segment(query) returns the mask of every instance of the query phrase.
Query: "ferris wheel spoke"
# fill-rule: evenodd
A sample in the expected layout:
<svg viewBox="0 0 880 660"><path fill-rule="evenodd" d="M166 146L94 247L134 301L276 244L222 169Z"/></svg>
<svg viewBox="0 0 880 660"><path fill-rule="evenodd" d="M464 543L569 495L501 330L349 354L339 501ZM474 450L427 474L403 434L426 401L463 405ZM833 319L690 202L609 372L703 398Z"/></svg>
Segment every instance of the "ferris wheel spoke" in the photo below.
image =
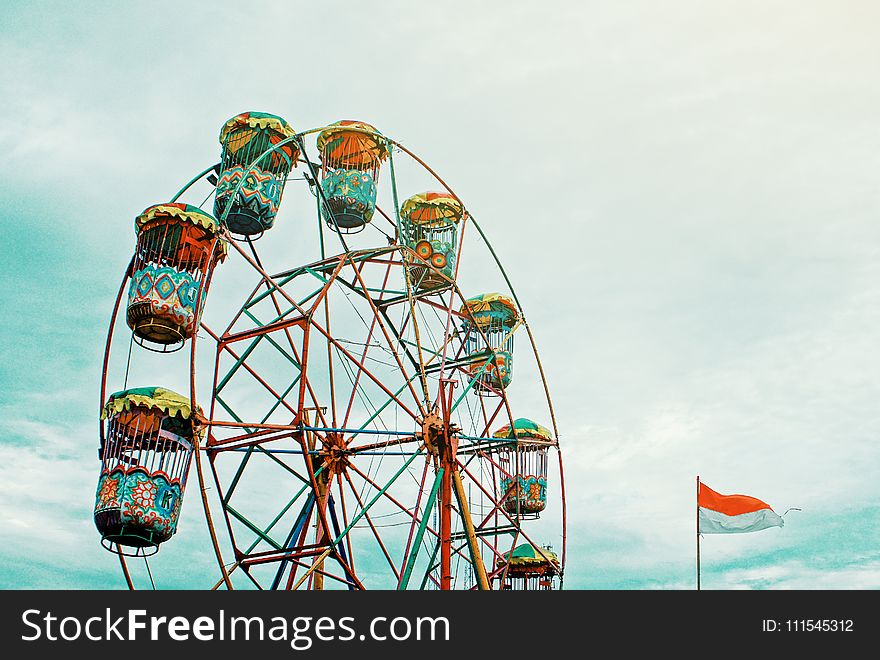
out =
<svg viewBox="0 0 880 660"><path fill-rule="evenodd" d="M430 580L438 590L442 588L440 580L434 577L434 572L439 568L440 564L434 564L438 553L439 553L441 544L439 538L432 548L434 548L422 581L420 587L423 591L429 580Z"/></svg>
<svg viewBox="0 0 880 660"><path fill-rule="evenodd" d="M225 508L229 514L253 533L261 540L267 543L273 548L278 551L283 551L283 546L266 533L257 525L250 520L227 502Z"/></svg>
<svg viewBox="0 0 880 660"><path fill-rule="evenodd" d="M464 562L473 568L473 563L471 559L464 551L467 545L467 541L456 546L453 546L451 552L452 556ZM432 574L439 569L442 565L438 562L434 564L432 559L432 564L429 569ZM435 581L439 586L439 582Z"/></svg>
<svg viewBox="0 0 880 660"><path fill-rule="evenodd" d="M342 478L341 472L337 472L336 479L337 490L339 494L342 512L343 524L344 527L348 527L349 523ZM345 536L345 541L348 551L348 560L352 571L356 572L355 557L352 547L351 535L349 534Z"/></svg>
<svg viewBox="0 0 880 660"><path fill-rule="evenodd" d="M230 243L261 277L263 281L272 291L277 292L281 295L303 316L308 316L307 311L298 304L273 278L270 274L269 274L241 248L237 241L232 240ZM274 296L274 292L270 295Z"/></svg>
<svg viewBox="0 0 880 660"><path fill-rule="evenodd" d="M397 587L399 589L405 589L418 553L412 547L419 548L421 545L428 519L428 513L432 508L441 482L436 477L422 514L422 521L417 521L415 516L411 519L409 532L401 561L402 571ZM430 464L430 455L426 454L421 478L419 484L416 502L413 511L419 511ZM413 550L412 559L410 559L410 551Z"/></svg>
<svg viewBox="0 0 880 660"><path fill-rule="evenodd" d="M396 397L402 392L406 385L402 385L398 390L393 397L389 397L381 406L376 407L372 414L361 425L357 430L358 433L367 432L368 425L373 424L375 419L392 403L397 401Z"/></svg>
<svg viewBox="0 0 880 660"><path fill-rule="evenodd" d="M346 470L344 475L349 487L366 519L374 537L387 561L395 576L395 579L399 579L399 573L371 518L365 508L364 503L357 491L357 490Z"/></svg>
<svg viewBox="0 0 880 660"><path fill-rule="evenodd" d="M280 403L283 403L295 416L296 412L284 399L299 379L299 374L295 377L294 381L282 395L278 395L274 390L246 361L251 352L255 349L261 337L257 337L251 345L240 355L231 349L228 343L224 342L205 326L203 326L218 342L221 352L225 350L231 355L236 362L227 374L214 387L215 394L220 392L229 382L239 368L243 367ZM288 358L295 368L299 369L301 365L298 361L291 358L273 342L283 355Z"/></svg>
<svg viewBox="0 0 880 660"><path fill-rule="evenodd" d="M212 453L218 453L228 451L244 451L248 448L258 444L265 444L284 439L298 437L301 431L299 426L290 425L280 429L276 427L284 425L273 425L269 428L264 427L253 431L249 430L239 435L217 440L213 433L209 435L210 443L208 447ZM215 421L211 425L215 427L225 426L230 428L236 426L247 429L255 428L253 423L234 423ZM285 453L303 453L299 450L286 450Z"/></svg>
<svg viewBox="0 0 880 660"><path fill-rule="evenodd" d="M421 522L421 518L415 513L409 509L393 496L386 492L387 486L382 487L352 463L350 463L348 467L355 472L369 485L375 490L379 491L378 495L382 495L413 520L417 522ZM440 537L440 533L429 525L427 525L425 530L436 538ZM419 455L419 451L412 455L412 459Z"/></svg>
<svg viewBox="0 0 880 660"><path fill-rule="evenodd" d="M367 291L367 287L360 272L356 268L354 271L358 282L365 292L364 298L368 303L373 314L374 321L378 321L379 326L389 346L393 346L394 343L389 333L386 323L390 326L390 322L383 310L380 309ZM393 351L394 358L403 377L410 383L411 381L403 364L396 351ZM410 390L419 407L420 414L424 415L425 411L421 404L420 398L410 384ZM418 367L422 369L422 378L424 378L423 368L420 359Z"/></svg>
<svg viewBox="0 0 880 660"><path fill-rule="evenodd" d="M312 571L312 575L319 575L323 578L327 578L345 585L352 589L354 585L350 578L343 577L343 576L334 574L327 570L322 568L316 568L300 559L291 559L290 561L298 568L303 568ZM291 584L286 588L290 590L294 588ZM295 572L291 572L289 576L295 576Z"/></svg>
<svg viewBox="0 0 880 660"><path fill-rule="evenodd" d="M235 245L239 252L252 267L258 272L269 289L264 295L268 295L271 300L278 316L276 320L295 310L301 319L308 318L314 311L324 298L330 286L336 278L344 263L344 258L337 259L335 263L328 261L326 265L334 267L329 278L320 277L314 270L307 267L288 273L280 275L284 284L277 282L255 261L248 256L240 247ZM302 301L298 303L282 286L289 283L298 273L307 272L319 278L323 285L321 289L309 295ZM287 336L293 355L293 363L302 370L306 368L307 346L304 346L302 355L296 350L296 344L290 334L290 328L299 325L292 322L279 328ZM304 379L305 388L300 387L300 402L306 392L310 395L319 415L323 415L313 389L308 380ZM275 293L279 294L292 306L288 311L283 313ZM284 350L270 336L263 327L261 336L267 337L274 346L289 359ZM249 310L245 313L250 316L252 321L259 326L259 321ZM310 302L314 299L309 311L302 306L301 302ZM250 302L260 301L259 296ZM327 420L322 420L325 425Z"/></svg>
<svg viewBox="0 0 880 660"><path fill-rule="evenodd" d="M303 364L296 349L292 338L289 338L293 349L294 357L289 356L267 333L256 337L252 343L240 356L225 343L220 344L221 348L230 354L237 361L222 380L215 385L215 399L232 415L233 409L224 402L219 393L228 383L234 375L236 370L242 367L254 376L267 391L275 398L275 402L264 416L263 421L269 418L281 404L296 417L301 409L293 408L286 399L296 385L300 385L299 397L302 398L304 388L311 398L318 415L322 418L322 422L327 423L323 416L323 408L317 405L318 399L310 383L302 377ZM246 360L263 336L299 371L280 395L260 377L254 369L247 364ZM217 337L218 343L222 341Z"/></svg>
<svg viewBox="0 0 880 660"><path fill-rule="evenodd" d="M348 447L347 452L352 455L362 454L368 452L373 452L380 449L386 449L409 443L421 441L421 437L414 435L405 435L392 440L382 441L354 447ZM358 435L359 431L356 430L353 432Z"/></svg>
<svg viewBox="0 0 880 660"><path fill-rule="evenodd" d="M286 352L271 336L268 332L257 337L265 337L269 343L279 351L294 367L298 372L289 385L281 397L276 397L278 403L282 403L297 416L299 411L290 407L284 398L292 391L293 387L302 380L303 362L297 350L293 339L289 333L289 328L285 328L284 331L291 346L293 354L293 359ZM323 412L317 403L317 399L310 383L305 381L306 390L310 395L319 415L323 418ZM267 419L278 405L273 405L266 417ZM300 391L300 399L302 399L303 391L301 386ZM239 360L244 364L244 358ZM231 350L229 352L234 356ZM238 363L236 363L236 368L238 367Z"/></svg>
<svg viewBox="0 0 880 660"><path fill-rule="evenodd" d="M265 541L274 547L279 544L268 536L272 530L294 504L310 487L310 482L295 470L282 461L276 463L303 484L299 490L269 523L266 527L254 529L256 525L249 520L242 520L243 516L230 503L246 465L244 461L239 466L228 487L224 490L217 473L214 458L212 458L211 464L214 475L224 507L224 513L229 531L234 545L236 536L233 529L230 514L251 531L257 537L244 554L249 556L259 543ZM245 459L247 459L253 454L253 450L264 452L262 447L257 446L249 449ZM274 456L267 454L269 458L275 460Z"/></svg>
<svg viewBox="0 0 880 660"><path fill-rule="evenodd" d="M344 417L342 422L342 426L346 426L350 417L354 404L356 391L363 371L359 369L352 386L352 391L346 408ZM374 315L369 327L367 335L364 344L364 349L361 358L361 363L365 363L367 357L367 353L371 345L371 341L378 321L378 316ZM382 291L380 298L385 294L385 290L391 271L391 264L387 265L382 283Z"/></svg>
<svg viewBox="0 0 880 660"><path fill-rule="evenodd" d="M297 374L283 392L279 394L263 379L259 375L256 371L246 364L245 359L239 357L227 347L227 351L238 361L224 379L215 385L213 400L220 404L236 421L241 422L232 409L219 394L240 366L244 366L245 370L252 375L275 400L275 402L257 425L245 426L245 428L266 428L265 423L282 404L293 416L297 417L298 411L289 404L286 399L293 389L299 382L301 374ZM221 425L220 420L211 420L212 425ZM212 401L211 415L213 416L214 408Z"/></svg>
<svg viewBox="0 0 880 660"><path fill-rule="evenodd" d="M306 548L306 538L308 534L308 526L315 508L315 494L312 490L309 495L303 509L304 515L297 519L297 521L294 525L289 536L292 552ZM306 566L304 562L298 561L291 565L286 586L287 591L291 589L299 566ZM277 575L283 576L283 566L278 569ZM277 584L273 580L273 585Z"/></svg>
<svg viewBox="0 0 880 660"><path fill-rule="evenodd" d="M351 362L361 369L366 376L386 394L394 400L402 410L411 416L413 420L419 419L419 414L413 411L407 406L379 379L361 362L341 345L341 343L332 337L329 332L320 325L313 321L312 326L320 332L325 338L331 344Z"/></svg>
<svg viewBox="0 0 880 660"><path fill-rule="evenodd" d="M374 418L378 418L380 425L382 422L380 415L381 411L372 401L367 391L359 384L355 384L356 376L352 373L353 369L344 359L340 362L343 371L347 377L352 388L352 402L356 396L363 406L374 411ZM385 405L392 403L390 400ZM358 375L362 372L358 369ZM398 390L398 394L403 390Z"/></svg>
<svg viewBox="0 0 880 660"><path fill-rule="evenodd" d="M471 515L467 496L464 490L460 473L454 469L452 473L454 490L458 504L458 511L463 527L463 532L469 552L471 564L481 590L489 590L489 584L480 551L476 533Z"/></svg>
<svg viewBox="0 0 880 660"><path fill-rule="evenodd" d="M417 456L421 455L421 451L416 451L404 463L378 492L354 515L344 530L333 539L328 548L317 557L310 568L299 579L293 587L295 589L299 588L330 554L334 552L338 543L352 530L360 519L365 516L372 506L384 495L388 496L387 491L397 480ZM350 569L338 555L336 550L336 558L349 573ZM364 588L355 575L351 574L351 578L359 588ZM358 473L364 476L362 472L354 468Z"/></svg>

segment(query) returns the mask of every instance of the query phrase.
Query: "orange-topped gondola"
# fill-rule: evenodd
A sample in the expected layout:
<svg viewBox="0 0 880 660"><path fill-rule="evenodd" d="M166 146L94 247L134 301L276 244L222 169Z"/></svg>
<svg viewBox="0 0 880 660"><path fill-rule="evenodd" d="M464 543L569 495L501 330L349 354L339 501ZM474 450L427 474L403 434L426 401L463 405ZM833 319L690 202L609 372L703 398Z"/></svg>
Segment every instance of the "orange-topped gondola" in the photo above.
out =
<svg viewBox="0 0 880 660"><path fill-rule="evenodd" d="M166 352L180 348L185 340L193 335L197 326L214 267L225 258L228 245L219 237L220 225L212 216L191 205L176 203L163 203L148 207L135 220L137 244L130 272L127 312L127 321L137 342L153 350Z"/></svg>
<svg viewBox="0 0 880 660"><path fill-rule="evenodd" d="M455 275L457 236L458 225L464 216L464 209L460 201L449 193L428 191L411 196L401 204L400 212L405 243L414 251L417 258L409 263L407 270L414 286L420 290L442 289L451 282Z"/></svg>
<svg viewBox="0 0 880 660"><path fill-rule="evenodd" d="M465 350L470 359L467 369L471 376L474 390L481 395L495 396L509 385L512 379L513 359L513 334L520 322L520 314L513 299L498 293L484 293L466 300L460 311L463 317L462 330L464 334Z"/></svg>
<svg viewBox="0 0 880 660"><path fill-rule="evenodd" d="M374 126L360 121L342 120L330 125L317 136L317 147L321 157L321 188L327 207L325 220L329 226L343 233L354 233L363 229L371 220L376 208L377 183L381 165L389 156L389 148L386 140Z"/></svg>

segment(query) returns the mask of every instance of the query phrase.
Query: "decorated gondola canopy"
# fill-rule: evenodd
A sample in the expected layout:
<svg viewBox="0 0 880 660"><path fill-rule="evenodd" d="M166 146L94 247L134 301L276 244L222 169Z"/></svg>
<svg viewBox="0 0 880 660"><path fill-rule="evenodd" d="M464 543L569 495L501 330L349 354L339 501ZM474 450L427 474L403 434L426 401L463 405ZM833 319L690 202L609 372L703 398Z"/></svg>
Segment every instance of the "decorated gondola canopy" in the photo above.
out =
<svg viewBox="0 0 880 660"><path fill-rule="evenodd" d="M250 111L239 114L227 120L221 128L220 139L221 144L229 135L229 134L243 128L250 128L274 132L285 138L295 136L295 131L287 121L276 115L268 113Z"/></svg>
<svg viewBox="0 0 880 660"><path fill-rule="evenodd" d="M523 568L527 569L532 568L539 569L543 567L550 567L558 563L558 558L556 554L546 548L542 548L540 552L532 545L528 543L517 546L512 552L503 553L503 559L512 568Z"/></svg>
<svg viewBox="0 0 880 660"><path fill-rule="evenodd" d="M173 223L192 228L183 235L174 235L166 232L162 244L163 255L171 258L179 265L186 267L198 264L209 244L220 231L220 224L213 216L194 206L188 204L167 202L149 206L135 218L135 232L139 236L161 224ZM214 261L224 261L228 252L228 243L222 239L217 241L214 251ZM150 241L146 240L148 249Z"/></svg>
<svg viewBox="0 0 880 660"><path fill-rule="evenodd" d="M504 510L519 517L537 517L547 506L547 448L554 445L552 432L527 418L519 418L513 421L513 428L508 424L495 431L492 438L508 440L496 448L502 473L499 484L500 490L504 495L503 506Z"/></svg>
<svg viewBox="0 0 880 660"><path fill-rule="evenodd" d="M464 212L462 204L450 193L429 191L413 195L404 201L400 210L404 241L415 253L419 259L409 262L407 269L413 284L420 290L439 289L449 284L455 278L457 233L457 225L462 219Z"/></svg>
<svg viewBox="0 0 880 660"><path fill-rule="evenodd" d="M541 441L552 442L553 438L552 434L550 430L526 418L517 418L513 424L513 431L511 431L511 426L507 424L495 431L492 438L507 438L519 440L524 440L533 439Z"/></svg>
<svg viewBox="0 0 880 660"><path fill-rule="evenodd" d="M460 311L467 319L470 314L477 326L483 328L498 325L505 328L512 328L520 319L520 314L513 299L499 293L484 293L466 300Z"/></svg>
<svg viewBox="0 0 880 660"><path fill-rule="evenodd" d="M296 132L288 122L279 116L268 113L249 111L237 115L229 119L222 125L219 136L219 141L231 158L238 160L240 165L245 165L274 145L294 136ZM291 141L266 158L260 165L264 169L272 169L285 164L287 169L295 165L300 153L297 143Z"/></svg>
<svg viewBox="0 0 880 660"><path fill-rule="evenodd" d="M137 234L155 220L165 218L176 218L182 221L200 226L214 234L219 233L220 225L215 218L197 207L187 204L169 202L157 204L148 207L135 218L135 230Z"/></svg>
<svg viewBox="0 0 880 660"><path fill-rule="evenodd" d="M221 161L217 176L214 214L233 234L255 240L274 225L287 177L292 167L296 166L300 155L299 144L294 138L296 133L288 122L274 114L250 111L239 114L225 122L221 127L219 139L222 146Z"/></svg>
<svg viewBox="0 0 880 660"><path fill-rule="evenodd" d="M333 123L319 134L317 141L317 147L322 156L322 161L332 163L332 167L359 169L364 169L376 166L388 157L388 144L375 127L367 123L353 120L342 120Z"/></svg>
<svg viewBox="0 0 880 660"><path fill-rule="evenodd" d="M389 155L388 144L375 127L363 122L351 120L342 120L330 125L318 134L317 145L321 159L321 183L322 197L326 203L325 220L330 227L343 233L354 233L362 230L371 220L375 211L378 191L377 184L381 164Z"/></svg>
<svg viewBox="0 0 880 660"><path fill-rule="evenodd" d="M124 390L110 395L100 415L108 423L100 446L101 470L98 482L94 511L95 524L107 549L126 554L122 547L135 548L135 554L146 554L156 550L176 532L188 472L195 444L202 435L201 428L196 422L191 400L163 387L144 387Z"/></svg>
<svg viewBox="0 0 880 660"><path fill-rule="evenodd" d="M436 227L459 224L465 212L460 201L448 193L442 192L425 192L413 195L404 201L400 211L403 218L413 225Z"/></svg>
<svg viewBox="0 0 880 660"><path fill-rule="evenodd" d="M155 409L170 417L178 416L182 419L187 420L191 418L193 410L190 399L171 390L161 387L143 387L128 389L111 394L102 411L101 419L105 419L121 412L130 410L134 407L139 407L147 409ZM201 414L201 410L197 408L197 413Z"/></svg>
<svg viewBox="0 0 880 660"><path fill-rule="evenodd" d="M152 205L140 213L135 219L134 227L137 237L137 244L129 272L130 282L128 293L127 322L139 344L163 352L180 348L185 340L193 335L200 318L212 272L217 263L225 259L228 249L227 241L219 237L220 224L214 217L194 206L169 202Z"/></svg>

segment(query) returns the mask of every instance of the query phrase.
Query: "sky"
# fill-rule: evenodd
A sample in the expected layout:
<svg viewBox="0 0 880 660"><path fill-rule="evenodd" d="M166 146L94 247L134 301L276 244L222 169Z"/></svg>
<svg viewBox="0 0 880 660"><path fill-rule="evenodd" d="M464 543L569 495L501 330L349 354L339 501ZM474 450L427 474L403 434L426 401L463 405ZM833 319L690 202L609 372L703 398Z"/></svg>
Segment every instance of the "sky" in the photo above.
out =
<svg viewBox="0 0 880 660"><path fill-rule="evenodd" d="M117 561L101 548L90 516L96 480L101 361L113 300L133 245L132 219L142 208L168 196L217 157L216 131L225 119L246 109L276 112L301 130L345 117L365 119L419 154L452 186L489 236L511 278L536 338L553 398L567 479L568 551L566 589L688 589L694 586L695 476L719 492L752 494L786 515L784 527L745 535L706 536L701 543L703 589L880 589L879 401L880 247L880 127L878 6L872 2L634 0L626 2L77 2L5 2L0 10L0 94L5 110L0 129L0 214L5 235L0 245L0 289L5 319L0 334L0 588L124 588ZM180 532L155 561L159 587L213 585L216 569L194 491L185 502ZM221 316L233 304L217 288L207 312ZM277 240L266 248L274 259L296 258Z"/></svg>

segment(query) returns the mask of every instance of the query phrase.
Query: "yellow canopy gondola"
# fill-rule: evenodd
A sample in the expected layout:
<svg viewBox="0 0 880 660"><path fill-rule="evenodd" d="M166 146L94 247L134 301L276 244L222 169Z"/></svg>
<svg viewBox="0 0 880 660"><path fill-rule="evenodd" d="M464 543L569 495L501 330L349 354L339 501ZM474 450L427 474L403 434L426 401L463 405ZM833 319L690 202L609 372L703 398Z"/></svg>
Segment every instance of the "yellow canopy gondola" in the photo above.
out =
<svg viewBox="0 0 880 660"><path fill-rule="evenodd" d="M405 200L401 206L401 216L404 242L413 250L421 261L415 260L407 266L411 280L418 289L423 290L437 289L445 286L455 277L456 258L457 226L464 216L464 209L460 201L448 193L430 191L413 195Z"/></svg>
<svg viewBox="0 0 880 660"><path fill-rule="evenodd" d="M171 424L185 437L191 437L194 433L201 437L205 431L191 422L192 409L190 399L173 391L160 387L143 387L117 392L110 396L102 411L101 419L114 417L117 424L133 437L143 437L159 431L163 423L163 418L168 418ZM144 409L160 412L156 415L143 414ZM197 407L197 413L201 414L201 409Z"/></svg>
<svg viewBox="0 0 880 660"><path fill-rule="evenodd" d="M215 235L221 227L215 218L197 207L191 205L179 203L160 203L148 207L135 218L135 228L138 233L146 226L156 219L170 217L201 226Z"/></svg>
<svg viewBox="0 0 880 660"><path fill-rule="evenodd" d="M139 344L148 348L165 352L179 349L187 338L192 336L198 323L207 294L207 290L214 267L228 255L228 243L218 236L221 230L219 222L211 215L194 206L169 202L149 206L134 219L137 244L131 266L126 315L127 322Z"/></svg>
<svg viewBox="0 0 880 660"><path fill-rule="evenodd" d="M106 434L102 439L100 454L102 464L95 497L94 522L101 535L103 546L111 551L128 554L122 547L134 548L134 555L145 555L158 550L159 545L170 539L176 531L189 467L194 449L194 439L202 434L193 417L193 406L188 398L162 387L143 387L116 392L110 396L102 411L102 419L108 419Z"/></svg>
<svg viewBox="0 0 880 660"><path fill-rule="evenodd" d="M370 222L376 209L378 176L381 164L389 155L388 144L375 127L362 121L342 120L328 126L318 136L317 145L321 158L321 183L322 197L326 203L325 220L330 227L343 233L352 233L360 231Z"/></svg>
<svg viewBox="0 0 880 660"><path fill-rule="evenodd" d="M504 510L520 517L536 517L546 508L547 498L547 449L554 444L552 434L549 430L527 418L519 418L514 421L512 430L510 425L505 425L495 431L492 438L509 440L498 447L499 461L503 471L500 481L500 491L505 494L503 505Z"/></svg>

